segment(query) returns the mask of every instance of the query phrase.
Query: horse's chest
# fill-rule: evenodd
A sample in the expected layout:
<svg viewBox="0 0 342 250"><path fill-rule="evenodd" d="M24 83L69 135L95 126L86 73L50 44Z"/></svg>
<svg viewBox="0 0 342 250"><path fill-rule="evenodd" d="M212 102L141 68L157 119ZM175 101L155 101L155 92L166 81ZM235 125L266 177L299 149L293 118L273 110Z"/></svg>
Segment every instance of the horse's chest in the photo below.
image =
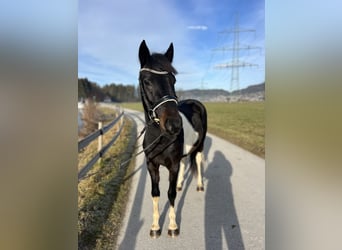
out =
<svg viewBox="0 0 342 250"><path fill-rule="evenodd" d="M185 116L180 111L179 113L182 119L184 136L184 144L183 153L184 155L188 154L195 143L198 139L198 132L196 132L191 124Z"/></svg>

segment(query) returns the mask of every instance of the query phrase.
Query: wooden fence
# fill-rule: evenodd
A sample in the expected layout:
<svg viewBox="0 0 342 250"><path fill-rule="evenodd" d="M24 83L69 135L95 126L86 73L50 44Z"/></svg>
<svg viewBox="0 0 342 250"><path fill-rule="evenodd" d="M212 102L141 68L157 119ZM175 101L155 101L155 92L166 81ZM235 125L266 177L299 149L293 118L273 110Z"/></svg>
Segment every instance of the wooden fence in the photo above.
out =
<svg viewBox="0 0 342 250"><path fill-rule="evenodd" d="M102 123L99 123L99 129L78 142L78 150L79 152L90 143L97 138L98 138L99 143L98 150L97 154L93 156L93 158L84 166L81 169L78 173L78 180L80 181L89 171L99 158L101 158L106 152L113 144L119 136L123 128L124 124L124 112L121 112L119 116L114 119L114 120L104 127L102 127ZM116 124L118 124L116 123L120 122L120 127L119 129L110 141L104 146L102 146L103 136L104 134Z"/></svg>

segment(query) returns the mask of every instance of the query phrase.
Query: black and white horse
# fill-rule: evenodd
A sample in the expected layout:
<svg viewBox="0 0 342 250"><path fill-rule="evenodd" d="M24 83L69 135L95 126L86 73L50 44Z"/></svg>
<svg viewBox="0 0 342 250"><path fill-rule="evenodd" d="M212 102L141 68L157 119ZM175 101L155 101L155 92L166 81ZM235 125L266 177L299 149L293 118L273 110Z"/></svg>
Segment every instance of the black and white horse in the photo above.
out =
<svg viewBox="0 0 342 250"><path fill-rule="evenodd" d="M147 167L152 180L153 221L150 232L150 236L154 238L160 236L161 232L159 224L159 199L160 195L159 184L159 166L163 165L169 170L169 181L168 198L170 203L169 216L170 221L168 229L168 235L175 238L179 233L179 229L176 222L175 203L176 193L182 189L184 171L186 160L186 156L190 156L190 167L193 173L197 174L197 191L204 191L201 172L201 164L204 158L202 152L207 130L207 114L204 105L198 101L193 99L178 101L175 91L176 78L175 77L176 71L172 64L174 51L172 42L164 54L156 53L151 54L145 42L143 40L139 49L139 58L141 66L139 77L139 83L142 102L144 109L146 124L146 130L143 145L146 157Z"/></svg>

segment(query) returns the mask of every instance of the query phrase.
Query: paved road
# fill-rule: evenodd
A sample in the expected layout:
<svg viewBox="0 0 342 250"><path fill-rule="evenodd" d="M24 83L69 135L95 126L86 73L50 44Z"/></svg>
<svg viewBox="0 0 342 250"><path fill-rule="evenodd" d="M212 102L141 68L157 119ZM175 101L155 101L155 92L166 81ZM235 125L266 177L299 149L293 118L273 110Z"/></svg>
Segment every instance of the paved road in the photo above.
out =
<svg viewBox="0 0 342 250"><path fill-rule="evenodd" d="M177 222L180 229L180 235L176 238L167 237L168 219L168 201L167 197L168 181L168 171L165 167L160 167L160 186L161 194L159 206L161 215L160 220L162 235L157 239L150 239L149 234L152 218L151 181L146 167L144 155L139 155L136 159L136 165L129 197L127 209L117 244L116 249L126 250L135 249L143 250L174 249L196 250L205 249L211 250L222 249L264 249L265 245L265 163L264 159L258 157L230 143L211 134L208 134L205 143L205 154L207 161L203 176L205 192L201 193L196 192L196 181L186 170L183 190L177 194L176 207ZM126 110L135 120L138 126L139 133L143 126L143 114L139 112ZM137 143L142 144L142 139Z"/></svg>

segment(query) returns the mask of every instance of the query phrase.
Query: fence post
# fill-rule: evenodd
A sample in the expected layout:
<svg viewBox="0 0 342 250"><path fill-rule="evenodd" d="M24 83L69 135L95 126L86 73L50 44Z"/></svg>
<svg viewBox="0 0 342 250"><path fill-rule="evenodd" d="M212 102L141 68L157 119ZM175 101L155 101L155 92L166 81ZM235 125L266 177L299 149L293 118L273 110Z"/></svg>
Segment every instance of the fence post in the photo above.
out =
<svg viewBox="0 0 342 250"><path fill-rule="evenodd" d="M122 115L120 121L120 126L121 124L120 128L123 124L123 122L124 116ZM121 107L120 110L120 114L123 113L123 109Z"/></svg>
<svg viewBox="0 0 342 250"><path fill-rule="evenodd" d="M103 140L103 133L101 133L98 138L98 152L100 152L102 148ZM98 121L98 129L102 129L103 128L103 124L101 120L99 123Z"/></svg>

